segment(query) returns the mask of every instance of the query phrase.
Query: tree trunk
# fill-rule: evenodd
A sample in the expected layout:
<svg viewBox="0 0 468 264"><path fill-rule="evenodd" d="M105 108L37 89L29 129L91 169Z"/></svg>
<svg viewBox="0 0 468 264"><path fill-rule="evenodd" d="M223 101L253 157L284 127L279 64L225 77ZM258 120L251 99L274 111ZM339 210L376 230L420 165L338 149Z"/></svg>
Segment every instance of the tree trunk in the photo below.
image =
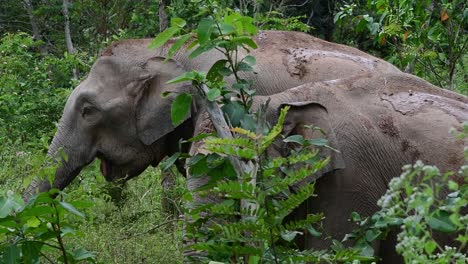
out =
<svg viewBox="0 0 468 264"><path fill-rule="evenodd" d="M75 49L74 49L71 37L70 28L70 21L68 8L69 4L69 0L63 0L63 8L62 10L64 15L65 23L65 37L67 49L69 54L73 54L75 53ZM78 79L78 69L74 67L73 72L73 77L75 80Z"/></svg>
<svg viewBox="0 0 468 264"><path fill-rule="evenodd" d="M166 11L166 7L168 3L168 0L159 0L159 9L158 13L159 17L159 22L160 32L164 31L169 25L168 15Z"/></svg>
<svg viewBox="0 0 468 264"><path fill-rule="evenodd" d="M23 5L26 10L29 17L30 22L32 30L32 33L34 40L41 41L43 40L41 35L40 32L36 18L34 15L33 10L32 0L23 0ZM38 47L42 55L46 55L47 51L45 46L44 44Z"/></svg>

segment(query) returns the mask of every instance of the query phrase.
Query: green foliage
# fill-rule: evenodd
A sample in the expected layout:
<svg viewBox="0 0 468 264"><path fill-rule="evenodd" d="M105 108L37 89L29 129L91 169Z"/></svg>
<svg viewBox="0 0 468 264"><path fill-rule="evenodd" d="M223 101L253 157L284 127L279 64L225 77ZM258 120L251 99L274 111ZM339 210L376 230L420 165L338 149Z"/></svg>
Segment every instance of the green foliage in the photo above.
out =
<svg viewBox="0 0 468 264"><path fill-rule="evenodd" d="M224 137L213 135L200 135L190 141L202 140L203 153L188 158L186 165L191 178L207 177L208 181L194 192L186 194L186 216L189 220L186 227L186 239L195 242L188 247L198 253L193 260L205 262L212 261L256 263L284 262L329 261L374 260L361 254L361 250L347 248L337 243L335 249L326 252L313 250L301 251L297 248L295 242L298 237L308 234L315 236L321 236L316 228L323 217L321 214L309 214L306 219L286 222L286 217L312 196L315 188L314 184L301 184L307 177L311 177L328 163L329 159L321 159L318 154L321 147L328 147L325 139L305 139L301 136L292 136L284 139L282 144L292 143L296 146L287 157L270 157L266 151L273 143L281 141L283 125L289 107L282 109L277 124L271 127L266 121L265 110L268 106L268 102L254 112L251 108L255 92L252 88L252 82L239 77L240 71L254 71L255 58L250 55L238 59L239 49L243 49L248 52L258 47L252 38L257 32L253 19L234 12L210 12L211 17L202 19L195 30L182 36L192 36L188 48L194 48L188 58L194 58L204 52L215 49L224 55L225 59L217 60L206 74L192 71L175 78L167 83L174 83L191 81L197 93L203 98L212 116L221 106L230 131L216 131ZM184 93L177 96L172 106L172 115L173 123L179 123L186 114L191 103L189 94ZM173 25L153 40L154 46L160 46L172 36L181 31L181 27ZM176 158L187 158L187 155L176 154L170 158L165 166L172 164ZM223 78L234 75L235 82L230 85ZM232 132L236 134L232 138L225 135ZM177 25L186 25L181 20ZM200 203L200 199L207 202Z"/></svg>
<svg viewBox="0 0 468 264"><path fill-rule="evenodd" d="M296 208L313 195L314 184L303 185L297 192L290 192L289 188L324 167L328 161L318 158L318 151L308 148L300 147L284 158L270 158L265 153L266 149L275 139L279 137L287 110L283 109L279 118L278 124L266 134L256 134L241 128L234 129L240 136L232 139L213 137L203 139L203 148L209 151L205 156L212 161L207 165L219 170L223 170L223 166L228 166L223 157L233 156L258 164L258 171L245 172L245 175L239 175L229 178L224 175L212 175L210 182L193 195L215 197L213 203L199 204L193 202L188 204L187 215L190 219L187 231L187 238L197 241L191 248L208 254L204 260L229 261L238 262L244 260L254 261L258 263L281 261L296 261L301 258L306 259L321 259L317 252L301 252L294 248L293 242L297 235L302 235L306 232L316 233L314 226L322 219L322 215L309 215L306 219L285 223L285 218ZM251 202L256 207L242 207L241 204L246 201ZM249 182L256 174L257 184ZM198 169L189 162L190 169Z"/></svg>
<svg viewBox="0 0 468 264"><path fill-rule="evenodd" d="M63 241L64 237L77 235L76 222L80 219L84 218L84 214L77 209L90 206L89 203L82 201L75 201L70 203L51 198L51 195L56 194L58 190L50 190L52 191L39 194L33 197L25 204L23 200L16 194L9 192L0 196L0 232L4 242L0 246L0 257L3 263L38 263L40 258L46 259L51 263L54 258L56 263L76 263L85 261L89 263L96 263L94 255L82 248L74 248L69 245L65 245Z"/></svg>
<svg viewBox="0 0 468 264"><path fill-rule="evenodd" d="M261 29L270 30L298 31L303 32L307 32L311 31L312 27L302 22L301 19L305 19L306 17L305 15L301 16L296 16L286 17L283 13L276 11L272 11L265 14L261 14L257 17L259 26Z"/></svg>
<svg viewBox="0 0 468 264"><path fill-rule="evenodd" d="M76 79L71 81L73 67L85 71L89 69L88 65L80 59L84 54L69 55L65 54L61 57L51 55L43 58L38 51L33 51L41 43L33 40L29 35L22 33L4 35L0 40L1 59L0 72L0 141L12 143L16 141L20 143L39 141L40 137L47 135L54 129L54 122L59 119L65 101L70 91L63 88L70 88L76 83Z"/></svg>
<svg viewBox="0 0 468 264"><path fill-rule="evenodd" d="M399 1L379 0L368 0L365 7L361 1L352 1L342 6L335 16L335 22L345 30L352 26L354 31L365 36L369 35L376 44L387 48L386 55L388 60L407 72L416 74L442 87L466 93L468 89L466 82L467 77L465 68L466 52L468 48L468 38L466 33L468 14L468 7L466 1L460 0L452 0L434 1L430 0L416 1L403 0Z"/></svg>
<svg viewBox="0 0 468 264"><path fill-rule="evenodd" d="M371 243L378 239L384 239L392 227L401 227L396 248L397 252L402 255L406 263L466 263L468 259L466 252L468 237L468 217L466 213L468 205L468 167L464 165L457 174L450 172L442 174L435 166L424 165L420 160L413 165L406 165L401 176L391 180L387 191L377 203L382 209L370 217L363 218L354 212L351 219L359 224L359 228L346 237L356 240L356 244L364 248L370 248ZM445 233L450 235L449 241L443 241L450 244L442 244L437 238L437 233ZM464 124L464 132L457 137L464 138L468 129L468 123ZM464 154L468 157L468 153L466 149Z"/></svg>

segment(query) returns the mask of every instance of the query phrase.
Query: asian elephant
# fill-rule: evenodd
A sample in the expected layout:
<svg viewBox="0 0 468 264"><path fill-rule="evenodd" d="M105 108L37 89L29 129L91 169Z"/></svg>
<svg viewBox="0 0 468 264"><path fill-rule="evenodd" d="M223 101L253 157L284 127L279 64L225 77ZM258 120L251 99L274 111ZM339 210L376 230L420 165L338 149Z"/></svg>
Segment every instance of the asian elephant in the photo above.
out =
<svg viewBox="0 0 468 264"><path fill-rule="evenodd" d="M341 153L330 153L332 160L317 182L318 202L311 203L313 208L304 208L303 213L312 210L322 211L326 214L325 228L338 239L351 230L347 219L353 210L367 215L376 210L376 201L385 190L390 178L398 176L402 165L419 159L440 166L442 170L455 168L463 163L462 144L452 139L448 132L449 127L460 128L460 123L468 119L468 98L437 88L416 77L402 73L392 65L353 48L324 41L303 33L272 31L262 31L255 38L259 48L250 52L256 59L255 72L242 72L243 78L252 80L257 93L256 104L271 98L268 117L275 121L279 106L286 104L293 105L285 123L284 134L288 135L296 133L312 136L300 125L312 123L325 129L332 146L339 149ZM192 91L188 83L167 85L167 81L187 71L196 70L207 71L212 64L223 56L217 51L209 51L190 61L186 51L181 51L165 62L169 44L155 50L147 49L151 39L119 41L107 48L93 66L87 78L74 89L67 102L55 136L50 146L49 154L58 157L57 152L61 147L69 159L56 158L61 162L52 183L34 181L25 193L26 198L37 190L44 191L52 186L63 190L78 174L81 169L97 158L101 160L101 172L107 180L129 179L138 175L150 165L156 166L163 158L176 152L179 140L203 131L209 123L201 105L195 101L189 115L181 125L173 126L170 117L170 107L174 95L162 99L163 92ZM203 179L194 179L188 176L187 184L190 191L203 184ZM306 246L317 245L317 241L306 239ZM194 143L191 151L197 151Z"/></svg>
<svg viewBox="0 0 468 264"><path fill-rule="evenodd" d="M65 188L79 173L81 169L98 157L101 161L101 170L106 179L110 181L124 178L128 179L138 175L150 165L156 165L166 156L176 151L177 142L192 135L198 116L197 105L194 105L190 115L181 125L173 127L170 117L170 107L173 97L162 99L161 94L169 91L175 93L191 89L187 84L175 85L166 85L167 81L187 71L196 70L207 72L212 64L224 56L215 50L204 53L192 60L188 59L189 52L182 50L174 55L172 59L165 61L171 41L162 47L154 50L148 49L151 39L119 41L109 46L96 61L86 79L77 86L68 98L56 134L53 139L48 152L52 156L57 156L58 149L62 148L68 158L61 161L61 165L57 170L52 186L60 189ZM400 72L393 65L353 48L320 40L304 33L273 31L262 31L254 38L259 48L250 52L256 59L255 72L242 72L241 77L252 80L258 95L271 95L307 83L381 72ZM47 181L40 182L34 181L24 194L26 198L37 190L41 191L48 190L51 186ZM245 52L241 51L239 57L245 56Z"/></svg>
<svg viewBox="0 0 468 264"><path fill-rule="evenodd" d="M270 100L266 118L273 123L277 120L280 108L287 105L291 106L285 120L283 131L284 136L299 134L306 138L323 137L317 131L305 128L304 125L315 125L325 130L329 144L340 151L324 153L332 158L329 165L319 174L308 177L300 184L306 184L316 180L316 196L304 203L295 213L294 218L304 218L309 213L323 212L325 216L324 229L336 239L341 239L354 228L348 219L352 212L356 211L362 215L369 215L378 210L377 201L385 192L390 179L400 175L402 166L420 160L429 165L436 165L442 173L449 171L458 171L465 162L463 153L468 141L459 139L449 133L450 127L463 132L463 122L468 122L468 97L438 88L414 76L403 73L378 73L378 74L305 84L271 96L256 96L254 106ZM403 263L394 250L396 238L393 233L388 239L375 245L378 254L382 259L382 263ZM323 248L324 241L308 236L299 241L307 248ZM284 142L278 141L269 151L271 155L284 155L289 148ZM189 187L196 189L202 179L189 178ZM454 180L462 184L463 178L454 176ZM440 237L444 241L451 242L449 237Z"/></svg>

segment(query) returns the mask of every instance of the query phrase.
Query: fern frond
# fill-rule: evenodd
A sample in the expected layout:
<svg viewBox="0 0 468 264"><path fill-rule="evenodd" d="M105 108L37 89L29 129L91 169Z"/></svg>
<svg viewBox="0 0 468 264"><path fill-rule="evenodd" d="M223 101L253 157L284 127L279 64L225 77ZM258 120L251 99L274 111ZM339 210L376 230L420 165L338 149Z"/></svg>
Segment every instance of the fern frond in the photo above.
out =
<svg viewBox="0 0 468 264"><path fill-rule="evenodd" d="M257 156L255 151L251 149L247 148L240 148L227 145L205 145L204 147L205 149L214 153L222 154L230 156L234 156L239 158L251 160L255 158Z"/></svg>
<svg viewBox="0 0 468 264"><path fill-rule="evenodd" d="M239 134L244 135L253 140L257 140L257 139L262 136L260 135L257 136L257 135L251 131L238 127L235 127L231 129L231 131Z"/></svg>
<svg viewBox="0 0 468 264"><path fill-rule="evenodd" d="M275 219L270 219L274 222L280 220L280 224L287 215L288 215L296 208L306 200L312 196L314 192L315 188L315 184L306 184L299 189L297 193L292 194L287 198L283 200L278 201L275 215Z"/></svg>
<svg viewBox="0 0 468 264"><path fill-rule="evenodd" d="M299 220L295 221L290 221L286 223L283 225L286 229L290 230L294 230L306 228L307 225L315 224L321 221L324 217L323 218L323 213L318 213L320 214L308 214L306 218L306 219Z"/></svg>
<svg viewBox="0 0 468 264"><path fill-rule="evenodd" d="M223 138L211 137L204 140L204 143L208 145L220 145L233 146L254 149L254 143L251 139L239 137L235 138Z"/></svg>
<svg viewBox="0 0 468 264"><path fill-rule="evenodd" d="M255 187L252 185L248 183L242 183L235 181L222 181L224 182L219 182L213 189L217 192L225 193L224 194L226 198L237 199L244 199L255 200L256 197L255 197L254 193Z"/></svg>
<svg viewBox="0 0 468 264"><path fill-rule="evenodd" d="M295 164L300 162L304 162L316 157L319 151L318 149L307 149L297 153L292 153L287 159L289 164Z"/></svg>
<svg viewBox="0 0 468 264"><path fill-rule="evenodd" d="M291 107L287 106L283 108L282 107L278 120L277 124L272 128L268 134L261 139L260 146L260 152L263 153L271 144L280 134L282 132L283 128L284 121L287 113L290 108Z"/></svg>

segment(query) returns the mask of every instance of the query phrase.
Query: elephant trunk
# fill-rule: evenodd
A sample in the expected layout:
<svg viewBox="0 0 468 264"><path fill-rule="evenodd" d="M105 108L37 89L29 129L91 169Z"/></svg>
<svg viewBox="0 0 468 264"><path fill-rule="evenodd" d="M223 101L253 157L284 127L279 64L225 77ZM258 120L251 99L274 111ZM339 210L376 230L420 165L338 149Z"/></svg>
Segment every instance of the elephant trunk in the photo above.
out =
<svg viewBox="0 0 468 264"><path fill-rule="evenodd" d="M54 179L52 183L47 179L41 179L35 178L31 183L23 194L23 200L29 200L31 196L39 192L45 192L53 188L64 189L79 173L84 166L88 163L86 159L79 157L84 157L88 155L77 155L71 153L75 153L75 147L71 148L69 142L63 142L72 137L65 135L63 128L60 128L55 135L49 147L47 155L52 158L52 162L50 162L45 166L57 166Z"/></svg>

